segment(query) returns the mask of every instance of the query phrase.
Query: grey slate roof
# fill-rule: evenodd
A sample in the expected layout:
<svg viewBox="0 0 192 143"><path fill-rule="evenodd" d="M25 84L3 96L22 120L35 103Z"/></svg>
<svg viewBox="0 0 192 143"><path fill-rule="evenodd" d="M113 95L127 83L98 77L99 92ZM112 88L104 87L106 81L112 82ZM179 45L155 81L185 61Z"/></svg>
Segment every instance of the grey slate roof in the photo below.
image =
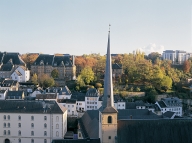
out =
<svg viewBox="0 0 192 143"><path fill-rule="evenodd" d="M177 97L171 97L169 98L162 98L161 100L168 106L182 106L181 100Z"/></svg>
<svg viewBox="0 0 192 143"><path fill-rule="evenodd" d="M18 100L0 100L0 113L42 113L40 114L45 113L63 113L62 111L56 102L52 101L38 101Z"/></svg>
<svg viewBox="0 0 192 143"><path fill-rule="evenodd" d="M89 138L85 139L76 139L78 140L72 139L55 139L51 142L54 143L100 143L100 139L99 138L95 139L92 139Z"/></svg>
<svg viewBox="0 0 192 143"><path fill-rule="evenodd" d="M41 61L44 65L51 65L52 66L53 59L54 55L42 54L40 54L33 64L34 65L40 65Z"/></svg>
<svg viewBox="0 0 192 143"><path fill-rule="evenodd" d="M165 103L162 101L158 101L158 105L159 104L161 108L163 108L167 107Z"/></svg>
<svg viewBox="0 0 192 143"><path fill-rule="evenodd" d="M0 71L12 71L13 67L13 64L3 64L0 69Z"/></svg>
<svg viewBox="0 0 192 143"><path fill-rule="evenodd" d="M159 116L153 113L147 109L127 109L123 110L118 110L118 120L124 119L128 120L133 119L158 119L163 117L161 116Z"/></svg>
<svg viewBox="0 0 192 143"><path fill-rule="evenodd" d="M64 88L63 86L59 92L59 95L63 95L61 94L65 93L65 95L71 95L71 92L67 86L64 86Z"/></svg>
<svg viewBox="0 0 192 143"><path fill-rule="evenodd" d="M74 92L76 93L72 93L71 99L76 99L78 101L85 101L85 94L83 93Z"/></svg>
<svg viewBox="0 0 192 143"><path fill-rule="evenodd" d="M74 99L58 99L57 102L60 103L65 103L72 104L76 104L76 100Z"/></svg>
<svg viewBox="0 0 192 143"><path fill-rule="evenodd" d="M176 113L174 112L168 111L164 113L163 116L170 118L174 116L173 115Z"/></svg>
<svg viewBox="0 0 192 143"><path fill-rule="evenodd" d="M17 86L15 85L19 82L12 80L3 80L3 82L1 84L2 87L6 87Z"/></svg>
<svg viewBox="0 0 192 143"><path fill-rule="evenodd" d="M112 69L122 69L122 64L120 64L114 63L116 64L112 64Z"/></svg>
<svg viewBox="0 0 192 143"><path fill-rule="evenodd" d="M22 96L24 92L22 91L8 91L6 97L6 99L22 99Z"/></svg>
<svg viewBox="0 0 192 143"><path fill-rule="evenodd" d="M19 54L20 53L4 53L3 62L3 64L6 64L11 60L14 65L21 65L25 66L25 63L21 58Z"/></svg>
<svg viewBox="0 0 192 143"><path fill-rule="evenodd" d="M86 93L86 97L98 97L99 95L99 93L97 89L95 88L89 88L89 89Z"/></svg>
<svg viewBox="0 0 192 143"><path fill-rule="evenodd" d="M36 99L56 99L57 95L55 94L37 94L36 97Z"/></svg>
<svg viewBox="0 0 192 143"><path fill-rule="evenodd" d="M190 143L192 142L192 138L191 134L192 130L191 125L192 127L192 120L190 119L172 119L174 120L166 119L160 119L158 120L118 120L117 138L118 142L119 143Z"/></svg>
<svg viewBox="0 0 192 143"><path fill-rule="evenodd" d="M61 56L50 55L46 54L40 54L36 60L34 61L33 65L41 65L41 61L43 64L43 65L47 65L55 67L58 66L56 67L60 66L71 67L73 65L72 60L72 56L65 55Z"/></svg>
<svg viewBox="0 0 192 143"><path fill-rule="evenodd" d="M82 118L79 119L79 121L81 128L82 129L84 134L83 135L84 138L99 138L99 111L97 110L90 110L86 111L82 117Z"/></svg>

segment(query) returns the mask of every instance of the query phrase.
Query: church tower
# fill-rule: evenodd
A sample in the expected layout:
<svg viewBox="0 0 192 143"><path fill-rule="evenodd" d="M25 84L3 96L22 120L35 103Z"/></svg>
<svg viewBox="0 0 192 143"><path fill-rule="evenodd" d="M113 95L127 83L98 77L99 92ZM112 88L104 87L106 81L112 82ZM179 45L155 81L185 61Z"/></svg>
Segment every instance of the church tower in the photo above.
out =
<svg viewBox="0 0 192 143"><path fill-rule="evenodd" d="M115 109L114 104L113 86L112 79L112 69L111 62L110 43L110 31L109 29L108 38L107 55L106 60L106 64L104 82L104 94L102 106L100 109L100 127L99 125L100 131L99 135L102 143L115 143L115 140L117 136L117 114L119 112Z"/></svg>

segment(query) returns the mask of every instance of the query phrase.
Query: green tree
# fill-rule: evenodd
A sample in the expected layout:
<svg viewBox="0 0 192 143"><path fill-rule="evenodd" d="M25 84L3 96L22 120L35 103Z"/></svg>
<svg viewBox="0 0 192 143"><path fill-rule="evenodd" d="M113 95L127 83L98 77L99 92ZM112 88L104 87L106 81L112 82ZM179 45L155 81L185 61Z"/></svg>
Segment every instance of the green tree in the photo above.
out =
<svg viewBox="0 0 192 143"><path fill-rule="evenodd" d="M59 73L57 69L55 69L51 72L51 76L54 78L58 78L59 77Z"/></svg>
<svg viewBox="0 0 192 143"><path fill-rule="evenodd" d="M33 75L31 79L32 83L36 85L38 84L38 78L36 73L34 74Z"/></svg>
<svg viewBox="0 0 192 143"><path fill-rule="evenodd" d="M161 83L161 89L165 91L165 92L169 89L171 89L172 85L172 79L169 77L168 76L164 76L162 79L160 85Z"/></svg>
<svg viewBox="0 0 192 143"><path fill-rule="evenodd" d="M80 75L83 81L87 84L88 84L92 81L94 80L94 73L90 67L86 67L81 71Z"/></svg>
<svg viewBox="0 0 192 143"><path fill-rule="evenodd" d="M55 85L55 83L54 79L46 74L42 74L40 78L39 76L39 80L38 78L40 86L42 86L44 88L51 87Z"/></svg>

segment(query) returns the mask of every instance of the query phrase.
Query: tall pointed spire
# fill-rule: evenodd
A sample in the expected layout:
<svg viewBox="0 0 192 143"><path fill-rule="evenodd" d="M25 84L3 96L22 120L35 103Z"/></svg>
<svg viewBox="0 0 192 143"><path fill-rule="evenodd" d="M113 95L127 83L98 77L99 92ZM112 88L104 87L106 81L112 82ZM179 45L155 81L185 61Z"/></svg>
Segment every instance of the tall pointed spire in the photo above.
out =
<svg viewBox="0 0 192 143"><path fill-rule="evenodd" d="M114 107L114 99L113 90L112 75L111 57L110 48L110 32L109 30L108 37L108 43L107 48L106 63L105 71L104 84L104 95L102 107L104 111L105 109L105 108ZM112 111L114 110L109 110Z"/></svg>

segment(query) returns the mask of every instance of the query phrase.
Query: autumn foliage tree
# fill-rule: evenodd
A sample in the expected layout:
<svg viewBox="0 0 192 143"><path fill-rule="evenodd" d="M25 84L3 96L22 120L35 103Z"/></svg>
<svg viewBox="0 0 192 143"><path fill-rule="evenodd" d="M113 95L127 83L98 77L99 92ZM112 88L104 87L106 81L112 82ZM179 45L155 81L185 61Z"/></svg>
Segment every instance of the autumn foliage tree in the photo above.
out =
<svg viewBox="0 0 192 143"><path fill-rule="evenodd" d="M25 53L27 54L22 54L21 56L22 60L26 63L27 68L30 69L32 64L37 58L39 55L40 54L33 53L35 54L29 53Z"/></svg>
<svg viewBox="0 0 192 143"><path fill-rule="evenodd" d="M191 65L190 67L190 63L187 59L183 64L183 69L184 73L188 73L190 71Z"/></svg>
<svg viewBox="0 0 192 143"><path fill-rule="evenodd" d="M54 86L55 84L55 82L53 78L46 74L42 74L38 79L38 81L41 87L45 88Z"/></svg>

